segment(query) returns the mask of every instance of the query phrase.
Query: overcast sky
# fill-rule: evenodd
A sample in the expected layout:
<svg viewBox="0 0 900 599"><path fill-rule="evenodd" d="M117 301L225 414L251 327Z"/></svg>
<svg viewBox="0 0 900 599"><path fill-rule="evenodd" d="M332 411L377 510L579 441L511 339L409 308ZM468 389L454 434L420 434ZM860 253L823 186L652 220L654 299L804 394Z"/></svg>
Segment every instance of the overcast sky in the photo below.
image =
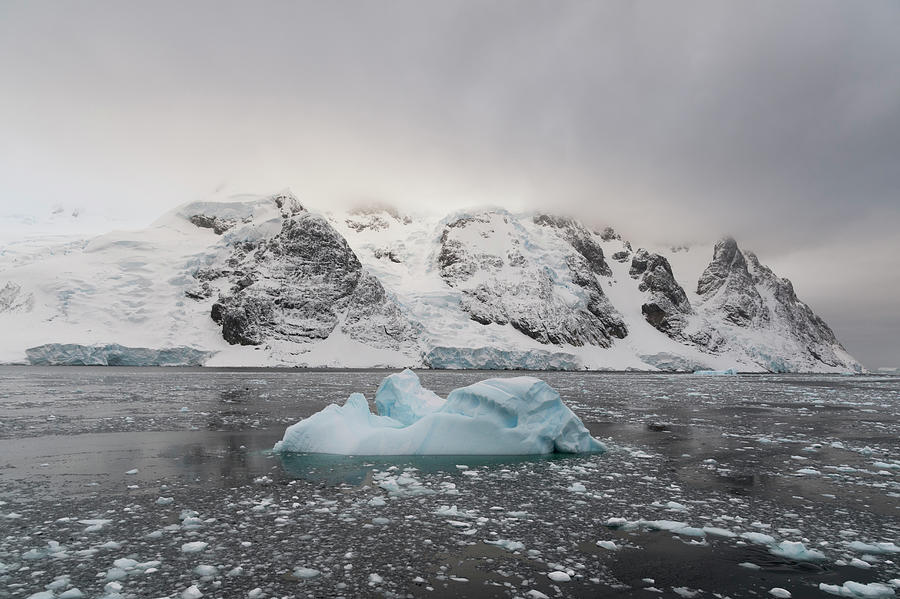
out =
<svg viewBox="0 0 900 599"><path fill-rule="evenodd" d="M53 2L0 0L0 216L47 213L55 205L142 226L173 206L203 197L222 186L235 191L266 192L289 187L315 210L376 199L411 210L432 211L480 204L562 210L615 226L633 241L709 241L726 232L795 284L799 295L830 323L849 350L870 367L900 363L900 1L747 2L453 1L289 2Z"/></svg>

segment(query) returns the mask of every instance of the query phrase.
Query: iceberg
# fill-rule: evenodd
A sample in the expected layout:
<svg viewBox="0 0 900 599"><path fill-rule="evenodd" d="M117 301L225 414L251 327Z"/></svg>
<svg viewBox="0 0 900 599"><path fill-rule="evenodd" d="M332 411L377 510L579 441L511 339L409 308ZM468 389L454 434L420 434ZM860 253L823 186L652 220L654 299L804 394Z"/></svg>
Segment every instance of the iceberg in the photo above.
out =
<svg viewBox="0 0 900 599"><path fill-rule="evenodd" d="M318 453L348 455L520 455L562 453L602 452L606 447L591 435L579 418L565 405L557 392L545 382L535 377L492 378L452 391L445 400L421 386L416 374L408 370L386 377L376 393L375 402L378 414L371 413L366 398L360 393L352 393L343 406L331 405L287 428L283 437L272 449L277 453Z"/></svg>

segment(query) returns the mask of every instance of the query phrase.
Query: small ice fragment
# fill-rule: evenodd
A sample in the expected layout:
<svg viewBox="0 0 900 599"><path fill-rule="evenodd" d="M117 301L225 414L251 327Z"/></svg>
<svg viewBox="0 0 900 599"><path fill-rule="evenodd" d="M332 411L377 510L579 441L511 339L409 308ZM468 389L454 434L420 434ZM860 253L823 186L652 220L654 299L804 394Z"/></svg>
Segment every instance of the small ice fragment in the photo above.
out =
<svg viewBox="0 0 900 599"><path fill-rule="evenodd" d="M182 599L198 599L203 596L203 594L196 585L192 585L184 590L181 594Z"/></svg>
<svg viewBox="0 0 900 599"><path fill-rule="evenodd" d="M802 542L783 541L769 548L772 554L798 561L804 561L808 562L825 560L826 556L822 553L816 550L807 548Z"/></svg>
<svg viewBox="0 0 900 599"><path fill-rule="evenodd" d="M778 587L774 587L769 590L769 594L777 598L785 599L789 599L793 596L790 592L783 588Z"/></svg>
<svg viewBox="0 0 900 599"><path fill-rule="evenodd" d="M485 543L498 546L503 548L509 551L513 552L524 549L524 544L518 541L515 541L503 539L499 539L495 540L486 540Z"/></svg>
<svg viewBox="0 0 900 599"><path fill-rule="evenodd" d="M58 599L82 599L84 596L83 592L77 587L74 587L67 590L59 595Z"/></svg>
<svg viewBox="0 0 900 599"><path fill-rule="evenodd" d="M194 573L199 576L203 577L206 576L213 576L217 574L218 570L215 566L209 565L205 565L201 564L194 568Z"/></svg>
<svg viewBox="0 0 900 599"><path fill-rule="evenodd" d="M368 577L368 580L370 583L375 585L380 584L383 582L383 577L382 577L376 573L370 573Z"/></svg>
<svg viewBox="0 0 900 599"><path fill-rule="evenodd" d="M760 570L761 566L758 565L750 562L742 562L738 564L738 566L753 570Z"/></svg>
<svg viewBox="0 0 900 599"><path fill-rule="evenodd" d="M125 472L126 475L134 475L138 474L139 470L135 468L136 469L132 469Z"/></svg>
<svg viewBox="0 0 900 599"><path fill-rule="evenodd" d="M293 575L297 578L306 579L313 578L318 576L322 573L319 570L310 568L302 567L296 567L293 571Z"/></svg>
<svg viewBox="0 0 900 599"><path fill-rule="evenodd" d="M618 550L618 546L612 541L601 540L596 542L596 545L602 548L613 551Z"/></svg>
<svg viewBox="0 0 900 599"><path fill-rule="evenodd" d="M181 551L185 553L195 553L200 552L204 550L208 547L208 543L201 541L195 541L193 542L184 543L181 547Z"/></svg>
<svg viewBox="0 0 900 599"><path fill-rule="evenodd" d="M549 599L549 596L535 589L531 589L524 594L531 599Z"/></svg>
<svg viewBox="0 0 900 599"><path fill-rule="evenodd" d="M259 599L263 594L263 590L259 587L257 587L249 591L247 595L248 599Z"/></svg>
<svg viewBox="0 0 900 599"><path fill-rule="evenodd" d="M160 496L156 501L156 504L161 505L168 505L173 503L175 498L171 497L164 497Z"/></svg>
<svg viewBox="0 0 900 599"><path fill-rule="evenodd" d="M567 573L559 571L554 571L547 574L548 578L549 578L555 582L568 582L572 579Z"/></svg>

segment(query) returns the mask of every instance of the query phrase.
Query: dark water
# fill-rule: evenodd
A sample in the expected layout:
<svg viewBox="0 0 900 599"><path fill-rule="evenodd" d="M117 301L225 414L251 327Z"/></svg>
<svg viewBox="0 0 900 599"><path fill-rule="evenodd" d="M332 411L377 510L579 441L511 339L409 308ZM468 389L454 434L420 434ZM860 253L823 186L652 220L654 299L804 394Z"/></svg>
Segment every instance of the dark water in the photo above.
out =
<svg viewBox="0 0 900 599"><path fill-rule="evenodd" d="M889 582L900 574L900 379L884 377L768 376L705 377L686 375L540 373L611 450L601 455L543 457L357 458L325 456L273 456L267 452L289 424L359 390L371 398L385 371L294 371L0 367L0 597L27 597L56 582L56 596L75 586L88 597L177 597L194 584L205 597L327 597L388 596L485 597L572 596L769 597L772 587L786 588L796 597L822 597L819 584ZM440 394L498 373L424 371L421 380ZM817 554L777 553L784 542L799 542ZM571 580L558 583L547 576L550 571L566 572ZM201 552L184 552L183 544L206 542ZM625 526L608 526L611 518L625 519Z"/></svg>

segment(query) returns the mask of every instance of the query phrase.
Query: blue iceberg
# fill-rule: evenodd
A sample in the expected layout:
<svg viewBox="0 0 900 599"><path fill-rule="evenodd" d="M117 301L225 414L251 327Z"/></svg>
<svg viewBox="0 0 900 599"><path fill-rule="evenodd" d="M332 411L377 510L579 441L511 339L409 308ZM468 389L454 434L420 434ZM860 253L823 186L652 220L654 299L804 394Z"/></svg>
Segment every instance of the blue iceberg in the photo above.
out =
<svg viewBox="0 0 900 599"><path fill-rule="evenodd" d="M375 401L379 414L371 413L366 398L360 393L353 393L343 406L332 405L289 427L272 451L353 455L515 455L596 452L605 451L604 445L592 437L579 418L565 405L556 391L546 383L534 377L492 378L452 391L445 400L422 387L416 374L409 370L386 377L376 393Z"/></svg>

